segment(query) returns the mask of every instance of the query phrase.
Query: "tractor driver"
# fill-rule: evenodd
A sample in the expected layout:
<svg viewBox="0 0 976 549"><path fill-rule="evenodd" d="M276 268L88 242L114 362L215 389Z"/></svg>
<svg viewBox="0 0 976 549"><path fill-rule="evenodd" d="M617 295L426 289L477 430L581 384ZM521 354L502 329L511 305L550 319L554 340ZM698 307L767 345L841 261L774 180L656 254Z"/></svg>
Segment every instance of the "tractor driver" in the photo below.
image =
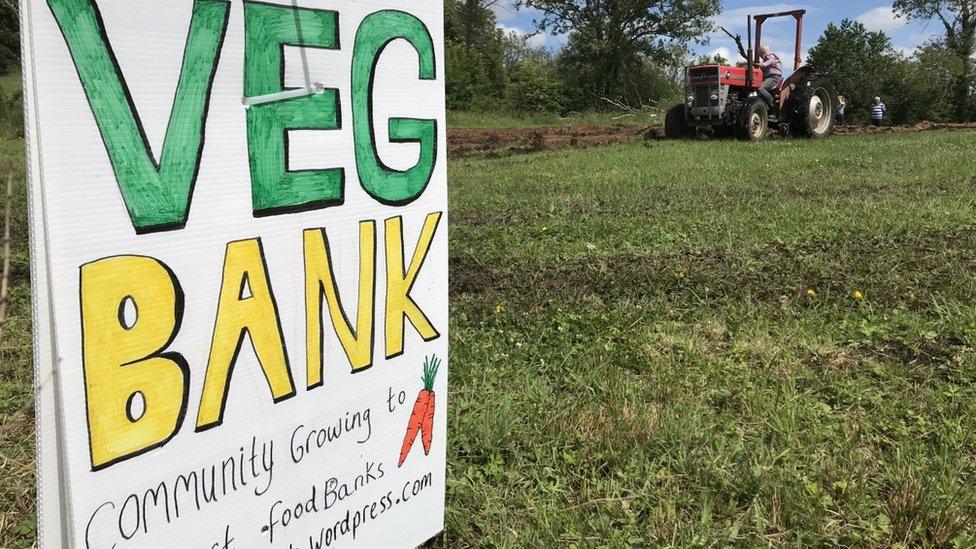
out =
<svg viewBox="0 0 976 549"><path fill-rule="evenodd" d="M773 53L768 45L762 45L759 50L760 60L757 66L762 69L764 78L757 93L767 102L770 108L774 108L774 99L771 92L779 83L783 79L782 68L782 60L774 53Z"/></svg>

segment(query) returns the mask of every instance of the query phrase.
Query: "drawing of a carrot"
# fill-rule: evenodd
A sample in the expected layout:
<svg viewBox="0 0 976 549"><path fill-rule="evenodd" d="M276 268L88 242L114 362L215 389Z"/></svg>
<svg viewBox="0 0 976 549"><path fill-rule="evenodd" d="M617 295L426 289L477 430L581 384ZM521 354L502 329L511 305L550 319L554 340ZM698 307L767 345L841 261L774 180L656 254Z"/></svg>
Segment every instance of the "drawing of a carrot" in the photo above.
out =
<svg viewBox="0 0 976 549"><path fill-rule="evenodd" d="M425 359L423 380L424 388L418 395L409 419L399 458L398 467L402 467L417 437L418 433L422 433L422 442L425 455L429 455L432 439L433 422L435 410L435 394L433 390L434 380L441 362L435 355Z"/></svg>

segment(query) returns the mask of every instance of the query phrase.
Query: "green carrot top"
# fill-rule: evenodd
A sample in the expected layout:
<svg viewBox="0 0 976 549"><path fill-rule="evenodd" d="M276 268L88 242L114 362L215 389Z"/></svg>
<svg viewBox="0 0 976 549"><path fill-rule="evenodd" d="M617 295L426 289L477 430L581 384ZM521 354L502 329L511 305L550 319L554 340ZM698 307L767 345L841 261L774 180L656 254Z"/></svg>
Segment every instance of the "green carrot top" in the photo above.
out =
<svg viewBox="0 0 976 549"><path fill-rule="evenodd" d="M432 356L425 358L424 373L422 380L427 391L433 391L434 380L437 374L441 361L433 354Z"/></svg>

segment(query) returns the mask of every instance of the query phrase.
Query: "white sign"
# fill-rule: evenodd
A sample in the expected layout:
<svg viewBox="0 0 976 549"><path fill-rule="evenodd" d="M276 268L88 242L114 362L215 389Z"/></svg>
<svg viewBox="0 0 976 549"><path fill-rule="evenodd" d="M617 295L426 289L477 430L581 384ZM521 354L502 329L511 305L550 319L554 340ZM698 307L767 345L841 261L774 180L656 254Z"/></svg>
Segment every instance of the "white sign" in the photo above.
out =
<svg viewBox="0 0 976 549"><path fill-rule="evenodd" d="M342 0L22 0L36 345L40 545L44 547L306 548L416 546L442 530L445 492L448 298L447 207L442 3L438 1Z"/></svg>

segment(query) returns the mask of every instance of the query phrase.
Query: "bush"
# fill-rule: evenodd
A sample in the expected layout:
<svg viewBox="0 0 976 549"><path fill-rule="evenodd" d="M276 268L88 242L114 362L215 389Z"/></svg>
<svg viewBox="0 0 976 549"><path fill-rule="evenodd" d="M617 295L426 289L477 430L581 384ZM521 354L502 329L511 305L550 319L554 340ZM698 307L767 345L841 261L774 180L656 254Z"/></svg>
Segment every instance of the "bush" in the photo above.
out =
<svg viewBox="0 0 976 549"><path fill-rule="evenodd" d="M24 134L23 101L23 97L20 90L15 91L10 93L6 93L0 90L0 136L7 138L22 138Z"/></svg>

